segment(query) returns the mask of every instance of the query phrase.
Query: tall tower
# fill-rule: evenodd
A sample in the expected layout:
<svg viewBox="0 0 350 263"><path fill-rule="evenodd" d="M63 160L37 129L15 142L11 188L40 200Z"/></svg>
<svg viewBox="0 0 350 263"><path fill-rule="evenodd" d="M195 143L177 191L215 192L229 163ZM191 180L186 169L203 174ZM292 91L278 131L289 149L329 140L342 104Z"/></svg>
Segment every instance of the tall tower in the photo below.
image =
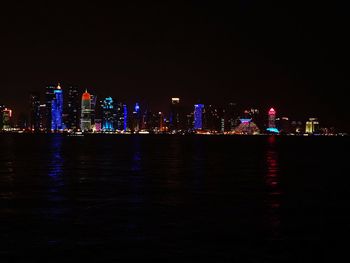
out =
<svg viewBox="0 0 350 263"><path fill-rule="evenodd" d="M114 131L115 116L114 111L115 113L115 104L112 98L111 97L107 97L101 102L102 110L102 130L105 131Z"/></svg>
<svg viewBox="0 0 350 263"><path fill-rule="evenodd" d="M268 128L266 130L269 132L275 133L279 133L278 129L276 127L276 111L272 108L271 108L268 113Z"/></svg>
<svg viewBox="0 0 350 263"><path fill-rule="evenodd" d="M198 104L194 105L194 129L197 130L201 130L203 127L203 116L204 104Z"/></svg>
<svg viewBox="0 0 350 263"><path fill-rule="evenodd" d="M272 108L271 108L268 113L268 128L276 128L275 122L276 118L276 111Z"/></svg>
<svg viewBox="0 0 350 263"><path fill-rule="evenodd" d="M84 92L82 96L81 109L81 130L84 131L90 131L91 129L91 96L86 89L85 94Z"/></svg>
<svg viewBox="0 0 350 263"><path fill-rule="evenodd" d="M55 97L55 96L54 92L55 88L54 86L47 86L45 92L45 107L42 108L45 109L43 116L43 127L47 132L51 132L52 124L52 103Z"/></svg>
<svg viewBox="0 0 350 263"><path fill-rule="evenodd" d="M80 126L80 103L79 92L77 87L72 87L71 85L68 90L68 94L67 113L68 114L67 127L68 129L77 130Z"/></svg>
<svg viewBox="0 0 350 263"><path fill-rule="evenodd" d="M39 94L37 93L34 93L30 94L30 126L31 130L36 132L40 131L40 123L41 119L40 110L40 101Z"/></svg>
<svg viewBox="0 0 350 263"><path fill-rule="evenodd" d="M52 99L51 119L51 129L52 131L56 131L63 130L63 123L62 119L63 107L63 92L60 86L60 84L58 84L58 86L53 90L54 96L53 101Z"/></svg>
<svg viewBox="0 0 350 263"><path fill-rule="evenodd" d="M180 100L180 98L171 98L170 115L170 129L175 131L181 129L180 125L181 123Z"/></svg>
<svg viewBox="0 0 350 263"><path fill-rule="evenodd" d="M123 106L123 113L124 117L123 124L123 131L125 132L127 131L128 117L127 105L125 103Z"/></svg>

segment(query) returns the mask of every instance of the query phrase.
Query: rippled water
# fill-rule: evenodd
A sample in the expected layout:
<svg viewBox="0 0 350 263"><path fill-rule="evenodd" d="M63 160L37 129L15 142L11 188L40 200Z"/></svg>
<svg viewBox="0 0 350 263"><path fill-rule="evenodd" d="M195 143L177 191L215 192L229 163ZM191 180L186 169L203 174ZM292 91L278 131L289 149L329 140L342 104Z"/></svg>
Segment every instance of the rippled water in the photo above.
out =
<svg viewBox="0 0 350 263"><path fill-rule="evenodd" d="M218 262L315 262L322 257L325 243L338 239L350 228L348 196L350 182L347 177L349 138L305 137L225 136L104 136L68 137L57 135L0 135L0 255L2 259L22 261L42 259L49 263L74 258L110 262L118 260L151 260L197 262L207 261Z"/></svg>

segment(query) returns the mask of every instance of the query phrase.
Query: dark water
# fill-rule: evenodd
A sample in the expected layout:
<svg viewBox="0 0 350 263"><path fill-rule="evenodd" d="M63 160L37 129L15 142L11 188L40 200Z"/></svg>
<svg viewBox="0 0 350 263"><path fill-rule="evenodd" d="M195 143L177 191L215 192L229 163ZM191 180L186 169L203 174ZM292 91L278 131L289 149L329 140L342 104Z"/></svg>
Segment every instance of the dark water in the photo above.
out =
<svg viewBox="0 0 350 263"><path fill-rule="evenodd" d="M343 237L348 237L350 222L348 155L350 138L235 136L97 136L79 137L20 135L0 135L0 262L15 261L24 262L42 260L46 262L58 262L69 259L109 262L148 260L187 262L320 262L328 248Z"/></svg>

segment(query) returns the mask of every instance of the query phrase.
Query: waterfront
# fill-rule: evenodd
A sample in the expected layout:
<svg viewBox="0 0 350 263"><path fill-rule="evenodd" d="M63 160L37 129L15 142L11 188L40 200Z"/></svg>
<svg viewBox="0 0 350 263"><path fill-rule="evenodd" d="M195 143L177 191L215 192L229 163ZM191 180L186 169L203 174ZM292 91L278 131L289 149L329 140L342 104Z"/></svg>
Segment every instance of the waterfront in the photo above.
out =
<svg viewBox="0 0 350 263"><path fill-rule="evenodd" d="M349 225L347 194L349 183L347 176L347 150L350 142L348 137L293 137L271 136L184 136L90 135L82 137L68 137L60 135L1 134L0 139L0 222L1 254L2 258L21 260L42 258L48 261L60 261L70 254L76 259L86 258L104 261L132 259L139 260L151 259L155 260L231 262L235 260L247 262L289 262L312 261L322 257L322 247L326 235L336 240Z"/></svg>

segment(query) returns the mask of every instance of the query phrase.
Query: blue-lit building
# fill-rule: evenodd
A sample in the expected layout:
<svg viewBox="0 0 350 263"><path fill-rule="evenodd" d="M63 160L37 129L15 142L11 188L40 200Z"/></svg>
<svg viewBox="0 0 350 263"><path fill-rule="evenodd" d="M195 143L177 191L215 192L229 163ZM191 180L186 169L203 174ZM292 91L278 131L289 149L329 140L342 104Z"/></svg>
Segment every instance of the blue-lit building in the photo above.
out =
<svg viewBox="0 0 350 263"><path fill-rule="evenodd" d="M56 131L63 130L63 122L62 118L63 108L63 91L60 86L59 84L53 91L54 96L51 105L51 129L52 131Z"/></svg>
<svg viewBox="0 0 350 263"><path fill-rule="evenodd" d="M114 131L115 129L114 125L116 120L115 121L116 116L115 111L116 113L115 104L112 98L110 97L108 97L104 99L101 104L102 110L102 130L105 131Z"/></svg>
<svg viewBox="0 0 350 263"><path fill-rule="evenodd" d="M127 124L128 116L127 105L124 104L123 107L123 113L124 117L123 124L123 128L124 132L127 131Z"/></svg>
<svg viewBox="0 0 350 263"><path fill-rule="evenodd" d="M141 109L139 103L136 103L134 109L132 113L130 127L131 131L136 132L138 132L140 129L141 113Z"/></svg>
<svg viewBox="0 0 350 263"><path fill-rule="evenodd" d="M199 130L203 129L203 118L204 104L198 104L194 105L194 128L195 130Z"/></svg>

